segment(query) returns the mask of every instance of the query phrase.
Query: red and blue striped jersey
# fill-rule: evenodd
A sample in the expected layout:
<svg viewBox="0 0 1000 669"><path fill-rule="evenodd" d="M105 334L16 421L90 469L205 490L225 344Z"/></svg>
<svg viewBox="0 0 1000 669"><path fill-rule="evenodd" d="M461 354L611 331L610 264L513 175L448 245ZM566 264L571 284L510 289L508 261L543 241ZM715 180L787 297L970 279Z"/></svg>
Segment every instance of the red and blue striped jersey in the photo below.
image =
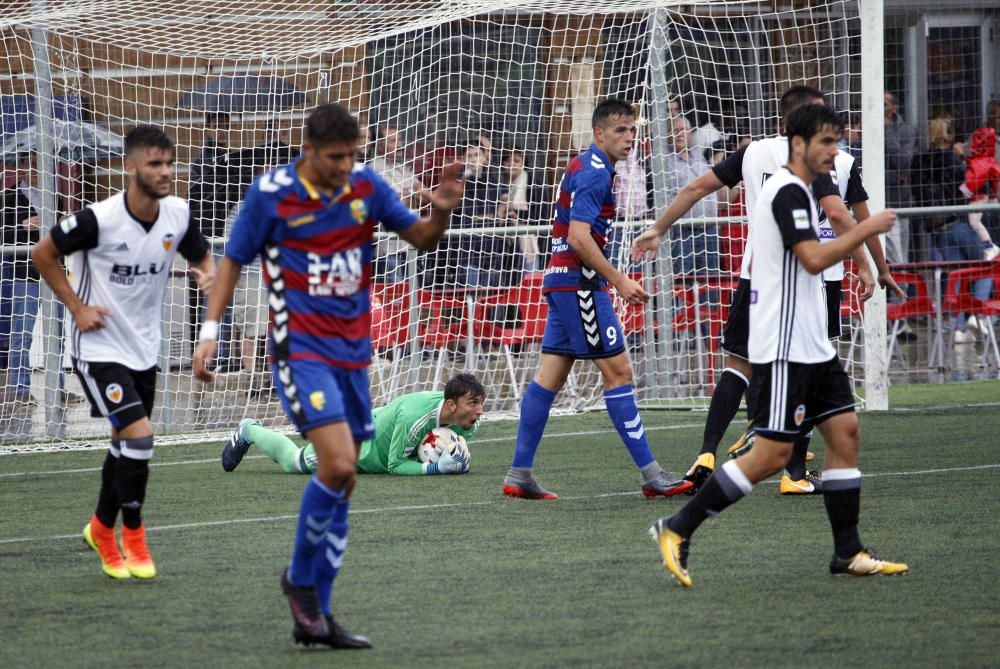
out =
<svg viewBox="0 0 1000 669"><path fill-rule="evenodd" d="M616 211L616 203L613 191L615 174L613 162L592 143L588 150L572 159L564 172L555 205L555 215L553 223L551 256L545 271L542 292L580 290L607 290L607 281L593 269L586 266L567 242L571 220L587 223L591 225L591 235L601 250L605 250L609 230Z"/></svg>
<svg viewBox="0 0 1000 669"><path fill-rule="evenodd" d="M419 216L404 205L392 187L368 166L356 164L347 185L332 197L320 192L296 173L295 162L260 176L249 188L227 243L226 256L242 266L252 262L258 254L262 255L269 300L271 355L278 360L317 360L341 368L365 368L371 357L371 314L370 289L373 246L372 239L377 221L390 231L404 230L415 223Z"/></svg>

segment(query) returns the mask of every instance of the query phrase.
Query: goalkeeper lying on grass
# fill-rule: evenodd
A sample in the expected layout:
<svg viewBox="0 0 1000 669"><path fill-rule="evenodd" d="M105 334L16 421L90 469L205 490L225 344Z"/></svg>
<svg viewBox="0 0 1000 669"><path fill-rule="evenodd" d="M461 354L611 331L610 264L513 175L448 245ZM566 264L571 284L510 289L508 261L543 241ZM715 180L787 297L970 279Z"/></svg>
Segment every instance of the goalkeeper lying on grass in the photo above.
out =
<svg viewBox="0 0 1000 669"><path fill-rule="evenodd" d="M444 392L436 391L417 392L401 396L383 407L374 409L375 437L362 443L357 465L358 471L364 473L385 473L401 475L442 474L460 474L468 471L468 461L459 454L455 456L445 452L435 463L423 463L418 460L417 448L433 428L446 426L468 440L477 430L485 399L485 389L475 376L463 373L455 376L446 384ZM264 428L254 419L246 418L241 421L222 451L222 466L227 471L233 471L253 444L288 473L312 474L316 469L316 454L311 443L299 448L288 436Z"/></svg>

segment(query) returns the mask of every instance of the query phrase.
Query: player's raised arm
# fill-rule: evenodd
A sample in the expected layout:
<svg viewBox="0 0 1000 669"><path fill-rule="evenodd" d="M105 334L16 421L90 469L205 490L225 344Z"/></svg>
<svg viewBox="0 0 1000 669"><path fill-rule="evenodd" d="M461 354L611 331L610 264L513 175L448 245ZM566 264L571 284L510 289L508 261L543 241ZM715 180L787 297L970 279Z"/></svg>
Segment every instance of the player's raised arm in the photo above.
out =
<svg viewBox="0 0 1000 669"><path fill-rule="evenodd" d="M705 197L719 190L725 185L711 169L685 185L667 208L656 220L653 225L636 238L632 245L630 253L633 262L639 262L645 258L650 259L654 258L662 238L673 224L687 213L699 201Z"/></svg>
<svg viewBox="0 0 1000 669"><path fill-rule="evenodd" d="M835 264L847 256L862 243L871 236L889 232L895 224L896 218L895 212L891 210L885 210L870 217L830 243L821 244L816 240L806 240L793 244L791 248L807 270L811 273L816 274Z"/></svg>
<svg viewBox="0 0 1000 669"><path fill-rule="evenodd" d="M419 250L426 251L433 250L449 226L451 213L461 202L465 186L464 165L456 162L443 168L441 182L433 191L421 193L423 199L431 204L430 214L421 218L413 225L398 231L399 236Z"/></svg>

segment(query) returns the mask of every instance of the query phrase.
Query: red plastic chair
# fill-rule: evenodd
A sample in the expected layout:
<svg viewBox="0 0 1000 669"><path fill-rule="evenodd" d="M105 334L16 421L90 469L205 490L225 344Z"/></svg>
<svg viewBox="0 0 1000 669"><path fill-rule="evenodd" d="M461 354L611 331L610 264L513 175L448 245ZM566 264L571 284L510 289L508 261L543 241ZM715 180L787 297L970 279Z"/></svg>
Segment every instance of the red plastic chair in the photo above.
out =
<svg viewBox="0 0 1000 669"><path fill-rule="evenodd" d="M391 360L389 398L395 397L398 388L404 351L410 339L411 306L412 302L410 286L405 281L385 284L374 284L372 291L372 347L377 354L388 354Z"/></svg>
<svg viewBox="0 0 1000 669"><path fill-rule="evenodd" d="M894 270L893 275L896 282L905 290L908 285L911 291L916 292L914 296L901 303L887 303L886 308L886 321L894 324L890 333L888 349L888 359L892 360L896 347L897 338L903 326L903 320L908 318L923 317L933 320L936 314L935 306L929 295L928 290L924 277L920 273ZM934 359L938 341L937 337L931 345L929 359ZM929 324L928 331L932 330ZM938 349L937 354L942 354Z"/></svg>
<svg viewBox="0 0 1000 669"><path fill-rule="evenodd" d="M468 310L465 291L433 291L421 289L417 292L419 315L417 330L417 340L422 350L431 350L434 367L433 387L438 387L446 360L460 343L469 339L468 318Z"/></svg>
<svg viewBox="0 0 1000 669"><path fill-rule="evenodd" d="M675 285L673 293L675 306L673 328L675 332L689 332L696 340L699 355L707 355L703 366L706 371L705 384L710 387L714 385L716 370L716 358L718 353L722 330L728 316L728 311L732 296L738 284L738 278L730 277L712 277L686 283L679 283ZM706 343L703 338L702 326L708 324L708 339ZM711 301L708 296L714 297Z"/></svg>
<svg viewBox="0 0 1000 669"><path fill-rule="evenodd" d="M742 259L747 242L748 227L741 223L736 224L726 224L719 226L721 271L727 273L737 273L741 270Z"/></svg>
<svg viewBox="0 0 1000 669"><path fill-rule="evenodd" d="M409 284L405 282L374 284L372 292L372 344L374 350L380 352L401 347L407 343L409 329L411 301Z"/></svg>
<svg viewBox="0 0 1000 669"><path fill-rule="evenodd" d="M954 270L948 273L946 291L942 306L944 312L974 314L979 318L981 326L985 325L986 335L986 344L983 351L984 363L991 348L993 353L995 363L1000 369L1000 352L991 318L1000 314L1000 262L993 262L988 265L966 269ZM981 300L973 296L973 287L979 280L988 280L992 282L992 298Z"/></svg>
<svg viewBox="0 0 1000 669"><path fill-rule="evenodd" d="M538 273L525 275L521 283L507 291L491 294L475 301L473 312L473 343L477 355L484 352L486 345L501 352L504 357L508 376L516 398L520 400L522 393L521 382L517 377L516 355L529 345L542 342L548 307L542 292L542 275Z"/></svg>

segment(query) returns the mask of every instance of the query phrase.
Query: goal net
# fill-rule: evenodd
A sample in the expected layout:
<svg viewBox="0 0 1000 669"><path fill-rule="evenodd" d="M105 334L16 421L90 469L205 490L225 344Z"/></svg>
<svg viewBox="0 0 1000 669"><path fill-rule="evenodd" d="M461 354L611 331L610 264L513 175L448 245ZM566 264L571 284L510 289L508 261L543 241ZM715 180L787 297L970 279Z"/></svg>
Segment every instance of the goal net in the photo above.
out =
<svg viewBox="0 0 1000 669"><path fill-rule="evenodd" d="M122 136L139 122L160 125L176 140L176 194L187 199L218 257L245 190L257 175L296 157L304 119L313 106L335 100L356 111L366 135L360 157L385 176L416 209L421 188L434 188L443 164L458 158L469 167L465 199L438 251L419 254L388 234L378 236L372 279L374 352L370 383L375 406L406 392L438 388L459 370L477 373L488 389L491 416L516 415L521 396L537 365L546 309L540 286L550 244L552 204L563 168L591 139L590 115L597 101L615 95L635 104L640 135L630 158L617 166L618 217L606 251L617 267L642 281L653 298L641 309L618 304L641 407L704 407L723 364L718 344L746 235L742 193L725 189L697 205L662 244L658 258L633 265L629 245L685 184L744 142L777 132L777 97L790 85L809 84L826 91L829 104L845 112L858 108L860 29L854 0L779 3L561 0L491 1L176 0L38 0L9 3L0 11L0 94L4 180L2 319L0 323L0 451L101 443L107 432L106 420L92 418L63 342L68 315L29 268L28 245L62 216L123 189ZM258 264L247 267L223 323L217 381L208 387L192 379L190 358L204 303L181 260L174 268L163 306L161 370L154 421L159 434L197 441L228 430L246 415L287 427L269 377L266 346L267 307ZM601 381L593 365L579 364L556 405L564 412L601 406ZM841 350L855 380L864 376L857 304L845 298Z"/></svg>

